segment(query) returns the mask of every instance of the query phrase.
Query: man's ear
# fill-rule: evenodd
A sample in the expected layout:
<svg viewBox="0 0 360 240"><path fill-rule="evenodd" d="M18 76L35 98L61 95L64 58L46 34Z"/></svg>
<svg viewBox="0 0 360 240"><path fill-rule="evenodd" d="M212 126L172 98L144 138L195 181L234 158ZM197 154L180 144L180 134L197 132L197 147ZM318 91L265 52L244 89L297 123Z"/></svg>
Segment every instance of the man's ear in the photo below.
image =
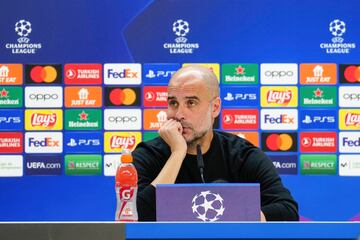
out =
<svg viewBox="0 0 360 240"><path fill-rule="evenodd" d="M213 118L215 118L219 116L221 108L221 101L220 97L216 97L212 102L212 114Z"/></svg>

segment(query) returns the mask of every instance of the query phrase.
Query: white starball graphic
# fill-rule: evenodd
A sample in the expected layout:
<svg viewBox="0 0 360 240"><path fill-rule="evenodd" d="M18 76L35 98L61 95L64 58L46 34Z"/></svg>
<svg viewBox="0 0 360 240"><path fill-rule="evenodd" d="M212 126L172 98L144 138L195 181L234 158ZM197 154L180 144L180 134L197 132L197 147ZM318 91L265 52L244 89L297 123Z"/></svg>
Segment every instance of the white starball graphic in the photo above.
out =
<svg viewBox="0 0 360 240"><path fill-rule="evenodd" d="M16 21L15 28L15 32L21 37L27 37L31 32L32 31L31 24L30 22L23 19L17 22Z"/></svg>
<svg viewBox="0 0 360 240"><path fill-rule="evenodd" d="M346 24L342 21L338 19L336 19L330 23L329 28L330 32L336 37L341 37L346 31Z"/></svg>
<svg viewBox="0 0 360 240"><path fill-rule="evenodd" d="M179 19L173 23L173 31L177 36L182 37L186 36L189 32L190 31L189 24L188 22L181 19Z"/></svg>
<svg viewBox="0 0 360 240"><path fill-rule="evenodd" d="M219 220L219 217L223 215L225 209L223 205L223 198L218 194L213 193L209 191L204 191L198 194L197 194L193 197L192 204L192 210L195 215L196 213L196 217L201 220L205 222L213 222Z"/></svg>

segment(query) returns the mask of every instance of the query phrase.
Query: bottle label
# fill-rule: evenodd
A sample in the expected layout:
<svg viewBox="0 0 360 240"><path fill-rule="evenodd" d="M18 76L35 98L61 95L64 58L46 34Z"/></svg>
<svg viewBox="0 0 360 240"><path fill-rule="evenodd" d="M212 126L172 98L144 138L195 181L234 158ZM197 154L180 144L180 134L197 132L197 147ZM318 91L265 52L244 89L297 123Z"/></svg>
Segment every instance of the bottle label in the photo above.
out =
<svg viewBox="0 0 360 240"><path fill-rule="evenodd" d="M137 221L138 218L136 206L136 202L137 186L120 186L122 187L117 187L117 199L118 199L116 215L116 220L123 221Z"/></svg>
<svg viewBox="0 0 360 240"><path fill-rule="evenodd" d="M134 188L133 188L129 186L124 186L120 188L120 197L121 201L127 201L131 200L134 194Z"/></svg>

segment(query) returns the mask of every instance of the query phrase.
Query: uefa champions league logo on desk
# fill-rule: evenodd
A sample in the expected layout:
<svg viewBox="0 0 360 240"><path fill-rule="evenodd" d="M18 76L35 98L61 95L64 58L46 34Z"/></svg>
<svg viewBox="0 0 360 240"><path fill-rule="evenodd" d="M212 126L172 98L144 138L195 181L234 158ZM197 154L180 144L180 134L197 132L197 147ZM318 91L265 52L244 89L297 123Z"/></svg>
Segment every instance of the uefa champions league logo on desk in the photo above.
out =
<svg viewBox="0 0 360 240"><path fill-rule="evenodd" d="M222 197L218 194L213 193L209 191L204 191L200 193L195 195L192 200L192 212L197 216L195 217L205 222L214 222L220 219L220 218L224 213L225 207L224 209L223 203L224 201Z"/></svg>
<svg viewBox="0 0 360 240"><path fill-rule="evenodd" d="M174 21L172 25L172 29L173 33L178 37L175 38L175 42L171 43L164 43L163 45L164 49L169 49L169 53L172 54L193 54L195 49L196 49L200 48L199 43L189 43L187 38L186 37L190 32L190 24L186 21L182 19L177 19L179 20Z"/></svg>

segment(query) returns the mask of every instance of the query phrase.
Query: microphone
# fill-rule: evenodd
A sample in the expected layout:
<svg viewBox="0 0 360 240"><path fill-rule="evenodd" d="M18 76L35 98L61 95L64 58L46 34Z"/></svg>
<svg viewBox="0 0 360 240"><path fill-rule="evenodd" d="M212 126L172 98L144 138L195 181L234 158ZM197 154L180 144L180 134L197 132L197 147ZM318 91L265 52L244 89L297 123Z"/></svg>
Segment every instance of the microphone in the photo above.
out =
<svg viewBox="0 0 360 240"><path fill-rule="evenodd" d="M202 182L205 183L204 177L203 173L204 175L204 163L202 155L200 143L199 145L198 143L197 148L197 164L200 174Z"/></svg>

